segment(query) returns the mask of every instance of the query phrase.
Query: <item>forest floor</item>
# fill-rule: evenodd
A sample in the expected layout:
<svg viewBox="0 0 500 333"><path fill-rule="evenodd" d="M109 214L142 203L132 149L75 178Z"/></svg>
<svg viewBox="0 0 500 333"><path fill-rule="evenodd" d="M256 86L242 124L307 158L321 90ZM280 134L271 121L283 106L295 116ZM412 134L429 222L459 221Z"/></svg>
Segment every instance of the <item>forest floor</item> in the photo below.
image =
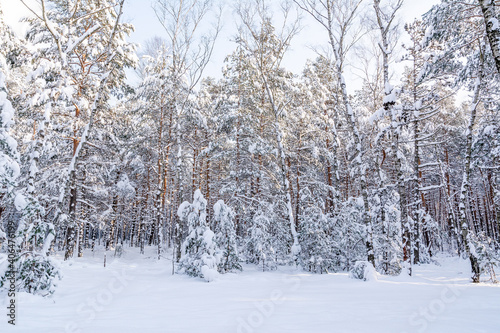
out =
<svg viewBox="0 0 500 333"><path fill-rule="evenodd" d="M290 267L282 267L272 272L262 272L255 266L245 264L243 272L222 275L215 281L208 283L201 279L171 273L171 261L167 258L157 261L154 257L154 248L149 248L145 256L129 248L120 259L108 254L107 267L103 268L103 254L85 253L84 257L61 263L63 276L54 295L48 299L24 293L17 293L17 309L16 326L8 325L5 314L1 315L0 332L75 333L112 333L201 332L268 333L363 332L403 333L422 332L457 333L500 332L500 284L485 282L474 284L469 282L469 267L467 262L456 257L436 256L437 264L427 264L414 267L414 276L378 276L377 280L366 282L350 279L347 273L312 274ZM7 298L5 294L0 294L1 311L6 313Z"/></svg>

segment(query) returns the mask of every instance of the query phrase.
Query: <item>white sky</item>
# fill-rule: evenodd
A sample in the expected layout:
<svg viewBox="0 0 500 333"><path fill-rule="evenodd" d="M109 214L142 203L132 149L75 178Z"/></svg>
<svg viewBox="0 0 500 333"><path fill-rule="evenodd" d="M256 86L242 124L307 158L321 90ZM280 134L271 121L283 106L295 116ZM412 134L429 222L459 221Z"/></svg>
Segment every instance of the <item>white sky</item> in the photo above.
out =
<svg viewBox="0 0 500 333"><path fill-rule="evenodd" d="M326 36L320 27L304 14L303 30L297 35L292 43L292 48L284 60L283 66L297 74L301 72L306 60L316 58L315 54L311 47L326 45ZM165 36L164 31L157 19L151 5L153 0L126 0L124 19L134 25L136 30L131 37L131 41L141 44L145 41L155 36ZM236 24L233 19L234 15L231 8L226 8L223 18L223 29L217 42L212 59L205 71L205 76L220 77L224 58L234 50L236 46L230 40L235 33ZM30 14L19 0L0 0L6 23L12 26L18 34L22 34L25 28L18 22L21 17ZM434 5L440 0L406 0L400 13L401 20L409 23L430 9ZM361 83L349 69L346 75L347 80L351 82L348 86L352 92ZM37 4L35 0L27 0L28 2ZM228 0L227 3L232 3Z"/></svg>

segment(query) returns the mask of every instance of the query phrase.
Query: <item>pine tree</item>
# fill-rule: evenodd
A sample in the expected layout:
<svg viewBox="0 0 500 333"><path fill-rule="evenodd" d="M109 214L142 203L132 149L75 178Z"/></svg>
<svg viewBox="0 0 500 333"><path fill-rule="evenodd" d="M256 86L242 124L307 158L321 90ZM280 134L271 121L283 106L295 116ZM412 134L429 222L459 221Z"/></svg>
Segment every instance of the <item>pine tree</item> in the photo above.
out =
<svg viewBox="0 0 500 333"><path fill-rule="evenodd" d="M274 270L277 266L277 255L272 243L272 235L270 232L273 215L272 214L272 206L262 202L252 219L251 225L248 229L244 247L245 251L245 255L247 263L252 263L256 265L264 271L267 270Z"/></svg>
<svg viewBox="0 0 500 333"><path fill-rule="evenodd" d="M303 268L311 272L318 273L326 273L330 270L336 269L335 264L335 256L338 251L334 245L332 218L327 214L325 214L321 208L314 204L314 197L309 189L305 188L301 193L301 201L304 205L302 212L299 218L300 221L298 233L301 246L300 263Z"/></svg>
<svg viewBox="0 0 500 333"><path fill-rule="evenodd" d="M35 139L32 146L33 154L32 164L39 170L45 167L44 178L33 171L28 181L33 186L40 183L41 179L50 180L50 184L45 185L59 200L49 202L52 220L62 229L66 229L66 259L72 257L79 234L83 232L78 216L81 159L86 152L87 144L93 133L94 127L108 109L108 103L112 91L119 91L125 78L124 68L134 66L136 61L135 49L132 44L125 42L125 38L133 29L131 25L120 22L124 1L117 2L88 0L65 3L58 1L41 1L41 14L29 19L28 40L37 46L35 55L35 70L29 75L32 82L31 88L27 93L30 105L35 106L37 125L35 129ZM61 160L60 164L52 163L55 158ZM71 138L69 146L66 138Z"/></svg>
<svg viewBox="0 0 500 333"><path fill-rule="evenodd" d="M6 75L8 72L8 67L5 56L6 45L2 45L2 51L0 51L0 189L1 211L3 212L6 207L6 203L12 201L13 191L16 184L16 180L20 173L20 168L18 163L19 157L17 150L17 141L11 136L10 129L14 122L14 109L8 97L8 91L6 85ZM14 37L9 33L4 24L1 9L0 10L0 35L3 41Z"/></svg>
<svg viewBox="0 0 500 333"><path fill-rule="evenodd" d="M475 1L457 2L443 1L434 7L424 17L428 30L424 43L440 43L442 51L436 54L431 71L443 75L453 75L453 85L458 86L464 86L473 92L472 99L469 104L467 112L468 121L463 138L464 142L462 166L458 203L458 218L461 231L461 240L465 254L470 259L473 282L479 282L481 273L480 263L473 243L478 231L472 191L474 187L474 167L476 159L473 153L473 144L477 135L475 128L480 122L481 110L489 98L495 98L496 93L490 94L493 89L484 87L487 79L490 87L498 87L498 71L492 70L496 65L496 43L487 43L488 39L495 34L494 24L488 16L493 12L480 14L479 9L485 10L486 1L477 7Z"/></svg>
<svg viewBox="0 0 500 333"><path fill-rule="evenodd" d="M214 206L214 213L213 217L216 223L215 231L216 229L215 240L221 252L220 262L218 265L218 271L224 273L236 270L242 270L239 257L238 252L234 222L234 213L232 209L225 204L223 200L218 200Z"/></svg>
<svg viewBox="0 0 500 333"><path fill-rule="evenodd" d="M208 282L213 281L218 274L217 269L221 259L220 250L217 245L214 232L208 226L206 219L207 202L199 189L195 191L192 204L186 201L179 206L178 213L180 220L188 226L188 235L182 244L182 254L179 266L179 271L192 276L204 278Z"/></svg>
<svg viewBox="0 0 500 333"><path fill-rule="evenodd" d="M289 226L291 241L291 245L287 246L283 242L277 243L282 253L284 248L290 252L293 261L297 261L300 250L291 194L291 185L288 177L287 150L285 146L282 118L287 114L287 108L292 98L290 92L291 75L283 70L280 65L293 37L297 32L298 26L296 21L286 25L290 7L284 6L285 29L279 33L275 32L275 28L272 24L270 16L266 11L266 1L259 1L254 4L250 3L241 4L238 8L238 13L243 23L247 34L242 42L253 58L252 66L256 74L256 78L262 90L261 97L260 114L268 121L272 131L271 138L275 139L271 146L275 149L276 170L276 177L279 181L280 192L279 197L282 207L278 206L282 211L283 219ZM272 224L279 228L279 224ZM279 235L281 239L284 235Z"/></svg>
<svg viewBox="0 0 500 333"><path fill-rule="evenodd" d="M19 188L17 182L20 171L16 140L10 135L10 129L14 122L15 111L8 97L8 91L6 85L6 81L9 68L5 56L13 50L11 45L3 44L0 53L0 196L2 203L2 211L0 217L5 221L7 234L2 232L0 239L4 238L9 242L3 242L4 247L14 251L14 262L5 261L0 270L0 288L4 287L10 274L14 274L17 282L15 291L25 291L32 294L51 295L55 290L55 278L60 277L59 270L55 261L47 256L54 236L54 228L52 224L43 222L40 217L44 212L44 208L39 204L32 187L24 188ZM0 35L7 37L6 41L10 42L14 41L14 36L3 23L2 13L0 8ZM4 203L10 203L11 209L5 211ZM17 193L13 192L17 186Z"/></svg>

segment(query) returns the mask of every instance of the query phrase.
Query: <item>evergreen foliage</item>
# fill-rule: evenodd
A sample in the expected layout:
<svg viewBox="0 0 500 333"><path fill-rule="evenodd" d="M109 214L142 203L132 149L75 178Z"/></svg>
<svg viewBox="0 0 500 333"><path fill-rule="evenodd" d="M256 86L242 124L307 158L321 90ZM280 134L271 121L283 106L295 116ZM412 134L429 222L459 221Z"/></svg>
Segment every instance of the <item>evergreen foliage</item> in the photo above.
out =
<svg viewBox="0 0 500 333"><path fill-rule="evenodd" d="M223 200L218 200L214 206L214 219L216 223L216 228L215 241L221 251L220 260L218 266L218 270L221 274L235 270L242 270L238 253L238 249L236 239L236 235L234 223L234 213L232 209L225 204Z"/></svg>
<svg viewBox="0 0 500 333"><path fill-rule="evenodd" d="M188 235L182 245L182 256L179 265L179 270L191 276L204 278L208 282L212 281L217 275L217 269L221 259L220 250L217 245L213 231L208 226L206 219L206 214L207 202L200 190L196 190L193 199L193 203L183 202L178 210L178 215L180 219L188 225Z"/></svg>

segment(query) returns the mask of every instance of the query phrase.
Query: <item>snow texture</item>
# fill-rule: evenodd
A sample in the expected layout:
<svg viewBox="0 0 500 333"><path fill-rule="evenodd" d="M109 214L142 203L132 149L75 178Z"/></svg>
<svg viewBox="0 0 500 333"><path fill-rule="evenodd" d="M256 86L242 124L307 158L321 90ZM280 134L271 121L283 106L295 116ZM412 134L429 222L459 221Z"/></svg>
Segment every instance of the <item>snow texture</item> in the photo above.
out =
<svg viewBox="0 0 500 333"><path fill-rule="evenodd" d="M24 210L28 204L26 197L22 194L18 193L15 197L14 202L14 204L17 210L20 211Z"/></svg>
<svg viewBox="0 0 500 333"><path fill-rule="evenodd" d="M499 23L498 19L494 18L490 18L489 20L489 24L490 22L492 26L491 25L491 30L495 30L499 29Z"/></svg>
<svg viewBox="0 0 500 333"><path fill-rule="evenodd" d="M208 284L184 275L170 275L169 262L152 260L130 250L121 258L109 258L106 269L102 267L102 253L87 253L77 260L63 262L61 268L65 278L59 282L58 291L50 298L37 297L23 292L16 296L23 314L16 326L16 331L45 333L60 332L105 332L136 333L139 327L142 332L197 332L212 333L231 332L244 333L309 332L320 333L343 332L413 332L440 333L497 332L500 325L500 287L489 283L471 284L467 273L470 269L468 262L457 258L437 257L440 265L425 264L413 267L414 276L382 276L368 283L348 278L347 273L311 274L288 267L280 267L278 271L262 272L247 264L242 273L221 275L216 282ZM0 323L0 332L9 332L11 327L3 319ZM146 255L154 254L155 248L146 248ZM6 306L7 297L1 297L1 307Z"/></svg>

